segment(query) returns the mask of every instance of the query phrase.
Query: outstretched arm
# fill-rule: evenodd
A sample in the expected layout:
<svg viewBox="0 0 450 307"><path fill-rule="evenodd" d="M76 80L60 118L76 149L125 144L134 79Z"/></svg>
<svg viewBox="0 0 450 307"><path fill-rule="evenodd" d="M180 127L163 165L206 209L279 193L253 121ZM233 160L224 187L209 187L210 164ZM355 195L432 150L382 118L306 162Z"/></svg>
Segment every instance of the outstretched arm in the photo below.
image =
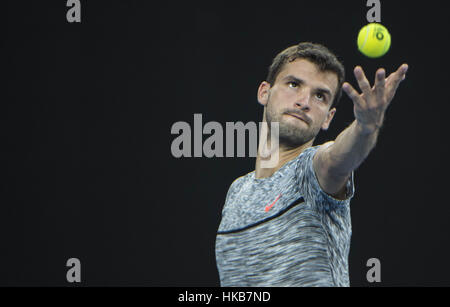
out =
<svg viewBox="0 0 450 307"><path fill-rule="evenodd" d="M392 100L401 81L405 79L405 75L408 68L408 64L402 64L397 71L385 78L385 73L384 69L378 69L376 73L374 86L371 88L362 68L358 66L354 69L354 73L362 93L358 93L348 82L343 83L343 89L353 102L355 119L352 124L343 131L330 146L321 146L314 157L313 164L319 183L324 191L337 198L341 198L345 197L345 184L352 172L363 162L375 145L379 132L379 130L383 123L385 112Z"/></svg>

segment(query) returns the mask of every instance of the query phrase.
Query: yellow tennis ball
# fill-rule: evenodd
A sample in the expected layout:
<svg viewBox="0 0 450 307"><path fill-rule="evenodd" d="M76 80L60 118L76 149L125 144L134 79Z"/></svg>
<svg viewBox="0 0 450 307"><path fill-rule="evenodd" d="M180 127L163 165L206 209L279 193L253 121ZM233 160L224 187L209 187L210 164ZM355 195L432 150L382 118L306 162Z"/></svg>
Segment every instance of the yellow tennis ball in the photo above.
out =
<svg viewBox="0 0 450 307"><path fill-rule="evenodd" d="M375 58L383 56L389 50L391 42L391 38L390 34L386 28L382 25L378 23L369 23L360 30L358 36L357 43L359 51L365 55L371 58Z"/></svg>

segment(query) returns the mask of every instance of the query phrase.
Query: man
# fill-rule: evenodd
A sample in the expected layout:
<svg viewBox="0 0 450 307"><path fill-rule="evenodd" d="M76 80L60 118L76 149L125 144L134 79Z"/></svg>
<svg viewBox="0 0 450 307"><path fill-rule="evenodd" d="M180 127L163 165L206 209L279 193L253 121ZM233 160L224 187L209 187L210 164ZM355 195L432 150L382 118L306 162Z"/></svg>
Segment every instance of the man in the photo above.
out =
<svg viewBox="0 0 450 307"><path fill-rule="evenodd" d="M361 67L355 67L354 74L362 93L358 93L350 84L344 81L344 67L326 47L311 43L301 43L278 53L270 67L267 79L260 84L257 95L259 103L264 106L263 120L270 128L272 123L279 122L279 161L275 168L262 168L262 156L257 156L255 170L235 180L228 191L216 240L216 257L221 286L349 286L348 259L351 238L350 201L354 194L353 172L364 160L374 147L383 122L384 114L408 68L405 64L386 78L384 69L377 69L374 86L371 87ZM318 146L312 146L319 131L328 129L336 111L335 107L340 98L343 89L353 101L355 120L334 141Z"/></svg>

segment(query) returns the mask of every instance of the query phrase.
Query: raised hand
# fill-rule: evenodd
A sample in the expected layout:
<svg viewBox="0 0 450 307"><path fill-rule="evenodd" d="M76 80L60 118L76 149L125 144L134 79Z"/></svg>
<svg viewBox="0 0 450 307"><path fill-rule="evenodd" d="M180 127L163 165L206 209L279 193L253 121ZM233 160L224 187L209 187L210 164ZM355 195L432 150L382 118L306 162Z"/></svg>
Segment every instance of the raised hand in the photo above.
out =
<svg viewBox="0 0 450 307"><path fill-rule="evenodd" d="M387 108L391 102L401 81L405 79L408 64L402 64L397 70L385 78L385 70L381 68L376 71L375 82L373 87L371 87L364 73L363 69L359 66L355 67L354 74L362 93L358 93L348 82L344 82L343 89L352 100L354 104L354 109L355 119L365 132L373 132L381 127L384 119L384 115Z"/></svg>

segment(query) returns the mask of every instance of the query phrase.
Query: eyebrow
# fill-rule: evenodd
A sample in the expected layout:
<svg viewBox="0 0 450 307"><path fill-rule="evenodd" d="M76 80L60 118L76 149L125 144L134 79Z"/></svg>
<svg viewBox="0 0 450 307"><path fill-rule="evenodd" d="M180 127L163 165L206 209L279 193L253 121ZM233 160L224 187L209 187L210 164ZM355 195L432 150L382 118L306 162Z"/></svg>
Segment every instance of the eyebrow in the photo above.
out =
<svg viewBox="0 0 450 307"><path fill-rule="evenodd" d="M300 84L305 83L305 81L296 77L292 75L289 75L285 77L284 76L283 80L289 80L294 81ZM321 87L317 87L316 90L319 92L324 93L329 95L329 97L332 97L332 94L330 90L326 88Z"/></svg>

